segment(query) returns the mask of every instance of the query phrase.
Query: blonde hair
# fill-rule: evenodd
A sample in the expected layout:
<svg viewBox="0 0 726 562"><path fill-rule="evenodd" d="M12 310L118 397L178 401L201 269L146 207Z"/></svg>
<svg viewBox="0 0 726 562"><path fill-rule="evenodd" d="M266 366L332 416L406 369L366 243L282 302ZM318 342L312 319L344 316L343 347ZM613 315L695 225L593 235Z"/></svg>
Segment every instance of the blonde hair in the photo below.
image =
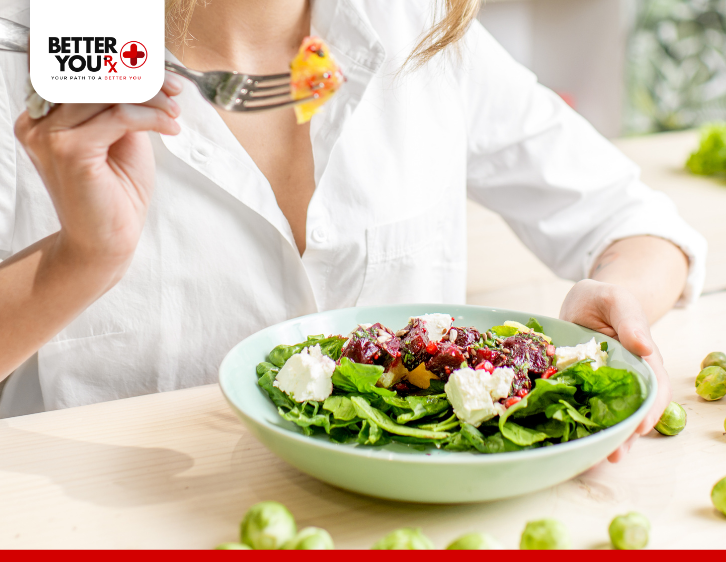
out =
<svg viewBox="0 0 726 562"><path fill-rule="evenodd" d="M184 43L187 39L188 31L194 11L199 0L165 0L166 30L166 37L167 41L173 44Z"/></svg>
<svg viewBox="0 0 726 562"><path fill-rule="evenodd" d="M465 34L478 12L482 0L435 0L435 22L432 27L423 37L406 60L403 66L416 69L424 65L440 52L457 43ZM167 40L178 44L186 41L189 27L195 7L200 3L206 4L206 0L166 0L166 26Z"/></svg>
<svg viewBox="0 0 726 562"><path fill-rule="evenodd" d="M472 22L477 16L482 0L436 0L435 9L435 22L432 28L426 33L406 60L402 68L419 69L439 53L456 44L461 40L469 28Z"/></svg>

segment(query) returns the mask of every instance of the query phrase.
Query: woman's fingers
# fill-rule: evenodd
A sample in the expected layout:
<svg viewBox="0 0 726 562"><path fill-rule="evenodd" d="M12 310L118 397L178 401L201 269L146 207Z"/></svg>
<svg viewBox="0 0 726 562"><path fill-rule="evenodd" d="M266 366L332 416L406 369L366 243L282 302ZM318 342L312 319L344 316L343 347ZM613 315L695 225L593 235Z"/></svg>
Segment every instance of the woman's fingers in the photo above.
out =
<svg viewBox="0 0 726 562"><path fill-rule="evenodd" d="M178 95L182 92L184 84L181 77L170 72L166 71L165 78L161 91L170 96L174 96Z"/></svg>
<svg viewBox="0 0 726 562"><path fill-rule="evenodd" d="M617 333L619 340L627 350L643 358L651 367L655 373L658 384L658 392L653 406L636 430L636 434L645 435L651 431L670 402L671 395L669 378L663 364L662 358L652 338L648 322L637 301L627 290L618 290L610 307L612 324Z"/></svg>
<svg viewBox="0 0 726 562"><path fill-rule="evenodd" d="M58 105L50 114L36 121L38 127L42 127L48 131L53 132L70 129L74 128L84 123L96 115L104 111L114 104L82 104L67 103Z"/></svg>
<svg viewBox="0 0 726 562"><path fill-rule="evenodd" d="M615 328L620 342L627 350L641 357L652 355L655 345L650 334L650 330L646 320L639 317L628 317L620 322Z"/></svg>
<svg viewBox="0 0 726 562"><path fill-rule="evenodd" d="M37 124L51 132L62 131L78 127L111 108L115 104L62 104ZM160 91L157 95L147 102L137 105L158 109L163 111L172 118L178 117L180 113L179 105L168 95Z"/></svg>
<svg viewBox="0 0 726 562"><path fill-rule="evenodd" d="M670 403L672 396L669 377L664 367L662 359L657 348L654 353L644 358L654 371L658 384L658 393L653 406L636 430L639 434L644 435L650 432L658 422L663 413Z"/></svg>
<svg viewBox="0 0 726 562"><path fill-rule="evenodd" d="M180 127L177 122L166 113L160 109L146 106L129 104L118 104L95 117L82 127L84 135L97 148L104 148L110 146L129 133L145 131L152 131L167 135L177 135L180 131Z"/></svg>
<svg viewBox="0 0 726 562"><path fill-rule="evenodd" d="M616 333L619 341L628 351L642 357L650 355L653 351L655 346L650 333L649 323L638 300L626 289L611 285L606 314L610 324Z"/></svg>
<svg viewBox="0 0 726 562"><path fill-rule="evenodd" d="M179 116L181 112L180 107L174 99L163 92L160 92L150 100L142 104L137 104L137 105L159 109L163 111L172 118L175 118Z"/></svg>
<svg viewBox="0 0 726 562"><path fill-rule="evenodd" d="M21 127L41 126L50 132L62 131L80 126L113 106L115 104L71 104L67 103L58 105L48 116L38 120L33 120L28 117L24 117ZM181 111L179 106L172 98L180 93L183 89L182 79L166 71L165 79L162 88L158 94L148 101L138 105L152 107L166 112L170 117L175 118L179 116Z"/></svg>

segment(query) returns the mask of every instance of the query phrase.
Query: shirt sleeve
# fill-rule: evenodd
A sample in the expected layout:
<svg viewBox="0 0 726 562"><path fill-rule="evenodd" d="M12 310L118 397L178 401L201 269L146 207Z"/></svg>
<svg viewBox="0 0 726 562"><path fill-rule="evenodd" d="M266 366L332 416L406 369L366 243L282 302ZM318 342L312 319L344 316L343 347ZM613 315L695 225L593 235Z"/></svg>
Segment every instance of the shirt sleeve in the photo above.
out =
<svg viewBox="0 0 726 562"><path fill-rule="evenodd" d="M531 72L513 60L477 21L468 32L462 49L463 63L459 80L468 129L468 196L501 215L526 246L559 276L573 280L586 278L599 255L614 241L638 235L658 236L676 244L690 259L687 285L678 304L684 306L696 300L703 288L707 245L705 239L680 217L673 202L663 193L651 189L640 182L640 169L554 93L539 84Z"/></svg>
<svg viewBox="0 0 726 562"><path fill-rule="evenodd" d="M12 117L6 79L1 63L0 65L0 260L5 259L11 254L15 220L16 182L16 147L14 133L14 123Z"/></svg>

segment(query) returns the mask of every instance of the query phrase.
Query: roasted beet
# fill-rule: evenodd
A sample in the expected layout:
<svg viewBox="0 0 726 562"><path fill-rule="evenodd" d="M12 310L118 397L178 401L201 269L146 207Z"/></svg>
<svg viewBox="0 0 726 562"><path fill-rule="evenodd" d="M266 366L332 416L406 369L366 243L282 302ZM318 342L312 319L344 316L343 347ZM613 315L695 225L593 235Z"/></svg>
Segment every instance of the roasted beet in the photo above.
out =
<svg viewBox="0 0 726 562"><path fill-rule="evenodd" d="M403 365L410 371L414 370L418 365L426 360L428 356L426 348L429 343L429 340L424 322L418 318L414 318L402 332L406 332L401 336L401 350Z"/></svg>
<svg viewBox="0 0 726 562"><path fill-rule="evenodd" d="M461 349L456 344L444 341L437 344L437 351L433 355L426 363L426 369L439 377L442 381L447 381L450 374L455 370L461 368L462 363L466 362Z"/></svg>
<svg viewBox="0 0 726 562"><path fill-rule="evenodd" d="M532 380L529 376L525 371L515 371L515 375L510 390L510 396L521 396L522 394L526 395L532 389L533 385Z"/></svg>
<svg viewBox="0 0 726 562"><path fill-rule="evenodd" d="M451 342L451 335L454 330L456 330L456 336L454 343L465 350L480 341L481 335L479 331L474 328L468 327L469 328L461 327L453 327L449 333L449 339Z"/></svg>
<svg viewBox="0 0 726 562"><path fill-rule="evenodd" d="M468 362L470 367L475 368L481 363L488 361L496 367L505 365L506 361L506 356L498 350L486 347L481 347L483 348L469 349L469 357Z"/></svg>
<svg viewBox="0 0 726 562"><path fill-rule="evenodd" d="M542 375L551 365L552 361L552 357L548 356L546 352L548 344L546 340L534 334L525 333L521 333L506 339L502 342L503 352L508 355L506 362L506 366L511 366L518 370L526 369L532 375Z"/></svg>
<svg viewBox="0 0 726 562"><path fill-rule="evenodd" d="M341 355L356 363L381 365L386 367L392 363L399 354L400 340L389 330L379 323L368 328L360 327L354 331L349 340L342 349Z"/></svg>
<svg viewBox="0 0 726 562"><path fill-rule="evenodd" d="M552 366L552 357L547 355L548 342L536 334L521 333L503 340L500 348L495 349L486 347L475 349L470 349L470 355L468 361L469 365L474 368L485 361L489 361L494 367L510 367L514 369L515 375L510 395L515 395L521 391L530 391L533 385L532 380L542 375L546 370Z"/></svg>

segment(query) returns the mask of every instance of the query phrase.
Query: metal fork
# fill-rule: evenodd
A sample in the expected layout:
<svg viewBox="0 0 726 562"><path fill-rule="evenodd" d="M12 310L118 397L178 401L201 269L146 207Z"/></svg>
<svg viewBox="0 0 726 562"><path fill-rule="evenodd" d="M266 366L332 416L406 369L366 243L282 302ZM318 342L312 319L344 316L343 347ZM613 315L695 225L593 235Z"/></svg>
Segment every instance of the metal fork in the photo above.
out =
<svg viewBox="0 0 726 562"><path fill-rule="evenodd" d="M251 75L237 72L219 71L202 72L188 69L182 66L166 61L165 66L166 70L181 75L194 83L204 98L214 105L228 111L241 112L251 112L268 110L287 107L315 99L316 95L296 100L292 100L290 86L290 73L271 75Z"/></svg>
<svg viewBox="0 0 726 562"><path fill-rule="evenodd" d="M299 99L291 99L290 73L270 75L251 75L237 72L221 71L200 72L166 61L165 69L186 78L195 84L203 97L212 104L228 111L241 112L254 112L288 107L316 99L317 94ZM30 28L0 17L0 50L4 50L27 53Z"/></svg>

